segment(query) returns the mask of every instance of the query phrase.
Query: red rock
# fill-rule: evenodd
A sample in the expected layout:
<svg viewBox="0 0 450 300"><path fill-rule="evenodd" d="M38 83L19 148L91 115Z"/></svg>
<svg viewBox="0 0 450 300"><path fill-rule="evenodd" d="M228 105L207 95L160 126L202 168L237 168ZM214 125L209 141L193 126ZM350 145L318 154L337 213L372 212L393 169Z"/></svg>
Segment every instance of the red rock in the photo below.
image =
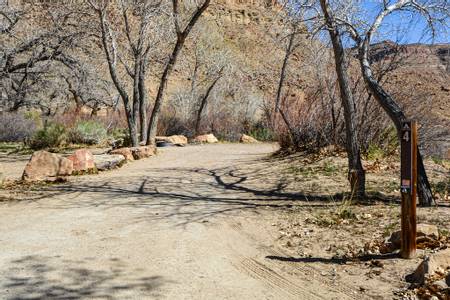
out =
<svg viewBox="0 0 450 300"><path fill-rule="evenodd" d="M71 155L66 158L70 159L73 163L74 172L75 171L80 172L84 172L96 169L93 155L89 150L85 149L80 149L78 150L77 150Z"/></svg>
<svg viewBox="0 0 450 300"><path fill-rule="evenodd" d="M130 150L134 159L137 160L150 157L151 156L155 155L156 151L156 148L152 146L142 146L138 147L134 147L130 148Z"/></svg>
<svg viewBox="0 0 450 300"><path fill-rule="evenodd" d="M181 135L173 135L171 136L158 136L156 137L156 141L162 141L171 143L178 146L183 146L187 145L188 141L188 140L185 136Z"/></svg>
<svg viewBox="0 0 450 300"><path fill-rule="evenodd" d="M132 155L132 150L129 148L126 147L124 148L115 149L109 152L109 154L116 155L120 155L124 156L127 161L131 161L134 160L133 153Z"/></svg>
<svg viewBox="0 0 450 300"><path fill-rule="evenodd" d="M259 141L252 137L244 134L242 134L240 138L240 142L243 143L258 143Z"/></svg>
<svg viewBox="0 0 450 300"><path fill-rule="evenodd" d="M194 142L201 143L217 143L218 141L218 139L212 134L205 134L207 135L202 135L195 137Z"/></svg>
<svg viewBox="0 0 450 300"><path fill-rule="evenodd" d="M61 176L68 176L72 174L73 170L73 163L72 161L57 154L52 153L45 151L38 151L33 153L33 154L26 166L23 173L22 180L31 181L54 180Z"/></svg>

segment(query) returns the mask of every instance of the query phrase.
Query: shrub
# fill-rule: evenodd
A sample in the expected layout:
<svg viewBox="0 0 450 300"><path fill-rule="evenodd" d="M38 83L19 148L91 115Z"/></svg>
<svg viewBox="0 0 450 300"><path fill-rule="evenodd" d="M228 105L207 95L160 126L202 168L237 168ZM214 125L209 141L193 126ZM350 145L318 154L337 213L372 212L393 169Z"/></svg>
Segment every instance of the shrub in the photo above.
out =
<svg viewBox="0 0 450 300"><path fill-rule="evenodd" d="M67 135L66 130L64 126L60 124L50 122L45 124L43 129L36 131L34 135L27 141L28 145L31 149L36 150L52 148L57 148L61 146L65 143L67 139Z"/></svg>
<svg viewBox="0 0 450 300"><path fill-rule="evenodd" d="M21 142L31 137L36 132L37 128L37 122L33 118L29 118L19 113L0 113L0 141L5 142Z"/></svg>
<svg viewBox="0 0 450 300"><path fill-rule="evenodd" d="M128 129L124 128L116 128L112 130L109 133L113 140L112 143L113 148L128 147L132 146L131 139Z"/></svg>
<svg viewBox="0 0 450 300"><path fill-rule="evenodd" d="M248 135L249 135L260 141L273 141L274 137L273 133L269 128L268 124L264 124L264 122L259 122L254 125L248 130Z"/></svg>
<svg viewBox="0 0 450 300"><path fill-rule="evenodd" d="M72 143L85 144L89 144L91 145L95 144L99 144L103 142L107 139L107 131L103 124L93 121L79 121L75 126L70 132L69 135L70 140Z"/></svg>

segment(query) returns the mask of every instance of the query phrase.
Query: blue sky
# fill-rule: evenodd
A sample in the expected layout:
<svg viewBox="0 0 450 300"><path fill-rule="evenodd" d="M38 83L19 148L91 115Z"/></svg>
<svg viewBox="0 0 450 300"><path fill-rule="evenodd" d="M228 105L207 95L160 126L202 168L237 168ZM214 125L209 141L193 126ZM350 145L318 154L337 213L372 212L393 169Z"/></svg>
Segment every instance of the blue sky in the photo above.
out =
<svg viewBox="0 0 450 300"><path fill-rule="evenodd" d="M449 28L450 20L447 20L446 26L441 26L438 31L433 41L431 33L427 29L426 22L422 17L403 12L397 12L387 17L384 22L382 27L380 29L380 34L378 38L373 40L375 42L388 39L403 44L418 43L450 43L450 30ZM379 5L380 1L372 0L362 1L364 7L368 13L368 14L373 16L380 11Z"/></svg>

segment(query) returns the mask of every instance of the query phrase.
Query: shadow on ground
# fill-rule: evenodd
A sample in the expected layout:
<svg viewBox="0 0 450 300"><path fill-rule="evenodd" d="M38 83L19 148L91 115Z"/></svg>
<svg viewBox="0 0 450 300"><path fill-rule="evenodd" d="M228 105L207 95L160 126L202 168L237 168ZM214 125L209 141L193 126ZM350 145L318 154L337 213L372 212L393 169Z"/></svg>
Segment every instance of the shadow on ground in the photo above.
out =
<svg viewBox="0 0 450 300"><path fill-rule="evenodd" d="M161 212L157 215L148 211L138 214L138 221L167 219L176 217L178 225L200 222L215 216L232 214L245 210L256 211L260 208L269 209L290 209L294 206L306 207L310 206L327 208L340 202L345 196L344 194L325 195L303 192L296 193L289 190L290 179L275 173L268 167L268 162L255 162L244 165L212 169L200 168L153 168L143 173L110 177L106 180L100 176L96 177L83 178L74 182L58 185L44 185L35 189L37 193L25 199L38 202L42 206L61 209L85 207L108 208L126 208L157 209ZM53 199L65 199L62 201L47 201Z"/></svg>
<svg viewBox="0 0 450 300"><path fill-rule="evenodd" d="M333 258L311 257L298 257L300 258L293 257L275 256L271 255L265 257L268 259L284 262L303 263L312 263L335 264L345 264L351 262L362 262L376 260L380 260L395 259L400 257L398 253L389 253L391 254L375 255L366 255L358 256L350 258L346 257L340 258Z"/></svg>
<svg viewBox="0 0 450 300"><path fill-rule="evenodd" d="M123 297L138 298L143 295L154 297L158 296L157 289L165 282L160 276L145 277L138 277L139 270L129 271L120 259L112 259L101 267L94 268L89 266L90 260L82 261L70 261L59 258L54 258L34 256L27 256L10 262L10 267L1 271L2 283L0 290L3 299L13 300L26 299L90 299L94 298L109 299L123 299Z"/></svg>

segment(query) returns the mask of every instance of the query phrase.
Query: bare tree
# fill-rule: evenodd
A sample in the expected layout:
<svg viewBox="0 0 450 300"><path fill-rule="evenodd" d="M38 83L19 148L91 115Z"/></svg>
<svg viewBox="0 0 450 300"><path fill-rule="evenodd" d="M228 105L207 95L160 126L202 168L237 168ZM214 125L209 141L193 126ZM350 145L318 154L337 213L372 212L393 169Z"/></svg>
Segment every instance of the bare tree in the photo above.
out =
<svg viewBox="0 0 450 300"><path fill-rule="evenodd" d="M297 146L298 142L297 136L293 125L288 116L284 110L281 106L281 102L283 94L283 88L285 84L287 69L289 63L289 59L296 49L301 45L298 41L298 36L302 33L304 33L304 29L300 26L298 20L292 20L288 23L290 26L290 30L286 37L287 41L288 41L286 46L282 65L277 89L275 102L275 106L273 119L272 123L276 123L278 113L281 115L282 119L288 130L291 139L294 145Z"/></svg>
<svg viewBox="0 0 450 300"><path fill-rule="evenodd" d="M338 20L349 32L357 45L358 53L362 75L369 91L388 115L396 127L399 139L403 122L407 120L406 116L391 94L386 91L374 75L372 64L370 58L370 52L372 39L387 16L391 15L394 13L407 11L424 16L434 35L436 25L447 22L450 15L450 7L447 1L426 1L404 0L397 1L382 1L381 5L381 9L372 22L362 28L357 26L360 24L348 17L342 17ZM418 182L419 200L422 205L431 205L433 198L430 185L427 177L420 151L418 151Z"/></svg>
<svg viewBox="0 0 450 300"><path fill-rule="evenodd" d="M1 85L0 89L5 101L4 105L8 110L15 111L24 106L30 107L34 106L41 107L45 105L41 98L51 98L48 93L43 93L43 86L49 92L52 85L58 93L63 94L57 84L52 84L59 79L55 75L61 68L68 72L78 65L77 59L72 53L72 49L80 49L83 39L87 36L87 32L72 26L75 19L83 19L81 15L73 12L63 5L46 7L40 4L33 5L21 4L13 5L3 1L0 5L0 39L2 46L0 50L0 79Z"/></svg>
<svg viewBox="0 0 450 300"><path fill-rule="evenodd" d="M102 45L108 65L110 76L122 100L127 119L130 137L133 146L137 146L140 141L145 141L147 133L147 117L146 113L148 104L146 87L145 83L147 70L149 63L149 53L153 45L152 41L149 37L149 30L151 18L158 13L161 3L160 1L138 1L118 0L114 2L100 0L100 1L89 0L89 3L96 13L100 22L101 39ZM119 73L121 69L131 80L131 84ZM111 20L113 13L117 14L119 19ZM131 85L131 92L129 92L127 87ZM140 138L138 136L140 131ZM140 130L138 128L140 124Z"/></svg>
<svg viewBox="0 0 450 300"><path fill-rule="evenodd" d="M349 63L341 37L342 34L339 29L329 3L327 0L320 0L320 4L323 14L326 28L329 33L333 47L335 62L335 67L339 85L342 104L344 110L344 114L346 129L346 140L348 159L349 172L348 176L353 194L359 199L363 198L365 194L365 172L361 162L360 147L358 141L355 120L356 122L356 109L347 69Z"/></svg>

